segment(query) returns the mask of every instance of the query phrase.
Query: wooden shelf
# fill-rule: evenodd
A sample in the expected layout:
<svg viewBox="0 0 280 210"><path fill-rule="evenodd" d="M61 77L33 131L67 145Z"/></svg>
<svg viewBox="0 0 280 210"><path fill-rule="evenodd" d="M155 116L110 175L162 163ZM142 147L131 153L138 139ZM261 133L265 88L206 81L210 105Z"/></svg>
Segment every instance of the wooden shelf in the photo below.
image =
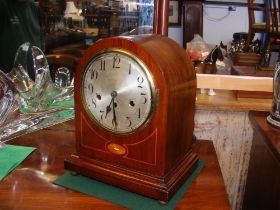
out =
<svg viewBox="0 0 280 210"><path fill-rule="evenodd" d="M232 66L231 71L231 75L246 76L265 77L273 77L274 73L273 71L262 71L258 69L254 66ZM238 90L236 91L235 91L237 99L238 98L249 98L272 99L272 92L256 91L244 91Z"/></svg>
<svg viewBox="0 0 280 210"><path fill-rule="evenodd" d="M206 94L202 94L200 93L200 89L198 89L197 92L196 108L198 109L215 110L219 110L240 111L248 111L252 110L261 111L271 111L272 107L272 100L270 99L254 99L250 98L244 99L238 99L235 94L234 91L228 90L215 90L215 91L217 95L215 96L209 96Z"/></svg>

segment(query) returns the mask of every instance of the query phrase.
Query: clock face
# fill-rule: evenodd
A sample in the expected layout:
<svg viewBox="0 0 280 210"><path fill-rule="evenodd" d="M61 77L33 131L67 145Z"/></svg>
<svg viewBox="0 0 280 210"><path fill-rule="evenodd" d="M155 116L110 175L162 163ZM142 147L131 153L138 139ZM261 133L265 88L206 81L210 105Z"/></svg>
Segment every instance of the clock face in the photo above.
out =
<svg viewBox="0 0 280 210"><path fill-rule="evenodd" d="M146 66L138 59L133 55L125 51L113 49L109 49L100 53L93 57L87 66L82 76L81 92L84 107L91 118L100 126L114 133L128 133L133 132L147 122L151 114L154 101L154 86L152 78Z"/></svg>

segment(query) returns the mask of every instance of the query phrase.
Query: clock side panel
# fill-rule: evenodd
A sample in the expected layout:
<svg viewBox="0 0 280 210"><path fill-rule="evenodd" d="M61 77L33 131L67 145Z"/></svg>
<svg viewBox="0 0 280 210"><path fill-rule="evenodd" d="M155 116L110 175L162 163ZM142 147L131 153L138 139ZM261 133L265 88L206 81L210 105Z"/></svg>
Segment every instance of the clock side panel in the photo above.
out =
<svg viewBox="0 0 280 210"><path fill-rule="evenodd" d="M153 60L159 65L158 69L160 69L164 79L165 85L167 87L167 94L165 98L166 109L168 114L165 117L167 127L166 128L166 142L165 146L166 156L166 166L165 170L168 171L177 166L184 158L187 153L191 152L191 148L193 136L195 107L196 89L196 76L194 68L184 49L175 42L167 37L153 37L153 39L146 39L142 46L144 47L146 51L150 54Z"/></svg>
<svg viewBox="0 0 280 210"><path fill-rule="evenodd" d="M169 78L174 78L169 80L170 86L173 87L169 89L169 102L168 110L173 110L173 112L169 112L168 119L168 128L167 135L170 140L171 138L173 142L172 145L169 141L168 149L168 157L176 157L167 163L168 164L167 168L171 168L176 162L180 162L184 155L187 151L191 151L191 147L193 142L194 120L195 111L196 89L196 76L194 68L190 60L186 55L186 54L182 47L181 50L176 50L177 54L173 59L177 59L182 62L175 62L176 64L167 73ZM178 71L171 71L175 69Z"/></svg>

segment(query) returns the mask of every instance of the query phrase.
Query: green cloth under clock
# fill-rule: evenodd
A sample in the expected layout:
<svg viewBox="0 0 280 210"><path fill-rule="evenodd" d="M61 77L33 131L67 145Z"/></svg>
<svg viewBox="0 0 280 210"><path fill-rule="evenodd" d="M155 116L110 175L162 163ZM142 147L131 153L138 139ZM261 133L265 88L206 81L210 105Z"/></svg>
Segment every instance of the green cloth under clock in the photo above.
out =
<svg viewBox="0 0 280 210"><path fill-rule="evenodd" d="M62 176L55 180L54 183L63 187L67 188L84 193L91 196L97 197L104 200L132 209L137 210L159 210L163 209L165 210L174 209L176 205L181 198L185 193L189 186L205 165L205 161L199 160L197 168L181 187L173 197L168 203L167 205L161 205L158 200L155 200L144 196L109 185L80 175L74 176L67 172Z"/></svg>

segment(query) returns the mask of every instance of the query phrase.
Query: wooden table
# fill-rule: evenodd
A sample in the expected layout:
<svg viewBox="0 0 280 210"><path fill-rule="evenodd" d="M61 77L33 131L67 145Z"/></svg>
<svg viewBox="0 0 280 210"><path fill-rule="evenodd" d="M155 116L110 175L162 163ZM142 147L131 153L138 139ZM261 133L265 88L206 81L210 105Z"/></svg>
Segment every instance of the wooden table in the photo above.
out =
<svg viewBox="0 0 280 210"><path fill-rule="evenodd" d="M249 165L247 181L246 185L243 208L245 210L264 210L269 209L273 210L280 209L280 139L280 128L274 127L267 123L266 119L269 113L265 112L250 112L249 115L250 120L254 129L254 133L252 145L250 161Z"/></svg>
<svg viewBox="0 0 280 210"><path fill-rule="evenodd" d="M79 209L124 209L124 208L100 199L77 192L52 184L55 179L65 173L63 162L64 158L74 152L75 139L74 122L73 120L52 127L37 131L27 135L20 137L9 142L11 144L36 147L38 149L33 153L12 172L0 182L0 209L48 209L46 210ZM220 169L212 142L199 140L194 146L194 151L198 154L199 158L207 161L205 166L201 172L191 185L186 193L177 205L176 209L192 210L199 209L230 209L229 203Z"/></svg>

